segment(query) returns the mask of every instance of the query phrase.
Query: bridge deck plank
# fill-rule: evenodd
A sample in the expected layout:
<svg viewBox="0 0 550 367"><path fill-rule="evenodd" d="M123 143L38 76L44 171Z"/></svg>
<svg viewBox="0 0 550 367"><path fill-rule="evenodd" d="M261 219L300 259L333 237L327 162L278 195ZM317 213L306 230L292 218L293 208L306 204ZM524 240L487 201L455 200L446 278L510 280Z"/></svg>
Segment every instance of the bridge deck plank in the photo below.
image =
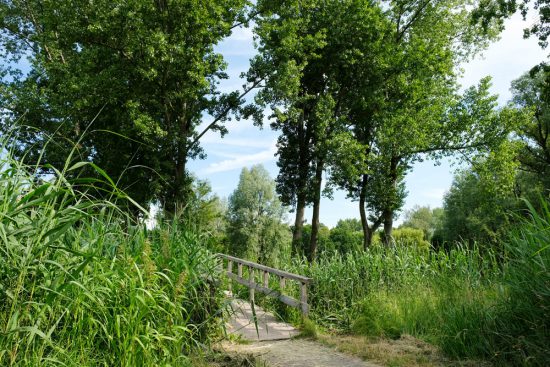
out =
<svg viewBox="0 0 550 367"><path fill-rule="evenodd" d="M289 324L279 321L271 314L265 311L260 307L255 304L254 309L256 314L257 326L257 330L254 320L254 314L250 303L245 301L236 299L232 303L233 313L227 329L228 333L238 335L245 340L254 341L268 341L289 339L299 334L299 331Z"/></svg>

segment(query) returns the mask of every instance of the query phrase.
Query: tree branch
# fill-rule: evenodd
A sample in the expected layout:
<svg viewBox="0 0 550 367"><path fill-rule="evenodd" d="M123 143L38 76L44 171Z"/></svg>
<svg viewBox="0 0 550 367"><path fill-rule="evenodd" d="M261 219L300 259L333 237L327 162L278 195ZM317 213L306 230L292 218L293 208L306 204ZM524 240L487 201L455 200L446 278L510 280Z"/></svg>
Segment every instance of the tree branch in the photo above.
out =
<svg viewBox="0 0 550 367"><path fill-rule="evenodd" d="M406 154L402 154L397 157L400 159L404 158L406 155L419 154L428 153L446 150L453 151L460 151L466 149L474 148L478 148L486 145L486 143L477 143L475 144L455 146L441 146L421 149L414 151L407 152Z"/></svg>
<svg viewBox="0 0 550 367"><path fill-rule="evenodd" d="M411 16L409 20L403 27L399 33L397 33L396 41L399 42L401 41L403 37L406 32L417 20L420 16L423 11L431 1L432 0L428 0L424 2L423 2Z"/></svg>
<svg viewBox="0 0 550 367"><path fill-rule="evenodd" d="M228 105L200 134L199 134L196 138L195 138L189 146L189 149L196 145L203 136L230 112L234 107ZM244 91L238 97L238 101L241 101L245 96L259 85L265 78L261 78L253 83L251 87Z"/></svg>

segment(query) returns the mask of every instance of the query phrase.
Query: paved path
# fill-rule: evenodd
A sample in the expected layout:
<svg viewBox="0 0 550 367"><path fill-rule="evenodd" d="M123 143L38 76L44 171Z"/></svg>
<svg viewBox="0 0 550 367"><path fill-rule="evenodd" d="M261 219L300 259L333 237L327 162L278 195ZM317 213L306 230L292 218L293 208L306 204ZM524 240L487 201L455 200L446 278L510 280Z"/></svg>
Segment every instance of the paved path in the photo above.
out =
<svg viewBox="0 0 550 367"><path fill-rule="evenodd" d="M276 320L274 316L255 305L258 331L253 320L253 312L249 303L241 300L233 300L234 315L228 327L228 332L238 335L249 343L225 342L222 347L226 352L244 355L251 355L266 363L268 367L379 367L381 366L338 352L332 348L312 340L300 339L291 339L300 332L290 325Z"/></svg>

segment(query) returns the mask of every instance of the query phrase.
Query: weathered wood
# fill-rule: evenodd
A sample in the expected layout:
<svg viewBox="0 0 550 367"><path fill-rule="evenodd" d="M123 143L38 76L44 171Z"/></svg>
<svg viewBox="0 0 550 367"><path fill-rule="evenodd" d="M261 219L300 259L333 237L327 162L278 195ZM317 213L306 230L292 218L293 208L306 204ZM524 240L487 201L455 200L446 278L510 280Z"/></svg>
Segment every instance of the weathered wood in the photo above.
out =
<svg viewBox="0 0 550 367"><path fill-rule="evenodd" d="M263 271L267 271L270 273L300 282L305 283L309 283L312 279L306 277L291 273L277 269L258 264L245 260L234 257L229 255L221 254L217 254L217 256L223 258L227 260L231 260L237 263L241 263L246 266L255 268L255 269Z"/></svg>
<svg viewBox="0 0 550 367"><path fill-rule="evenodd" d="M246 286L249 290L250 302L254 303L256 290L269 296L276 298L282 302L292 307L299 308L305 317L310 310L307 302L307 284L312 280L309 278L290 273L238 258L223 254L216 254L219 258L228 260L228 264L226 273L228 277L238 283ZM283 294L286 284L286 279L297 281L300 285L300 300L298 300ZM269 274L273 274L279 276L279 285L280 289L276 290L269 288ZM248 267L248 280L243 277L243 266ZM262 275L259 284L256 280L256 270L261 271ZM233 263L237 263L237 274L233 274Z"/></svg>
<svg viewBox="0 0 550 367"><path fill-rule="evenodd" d="M307 295L307 284L305 283L301 283L300 287L301 299L300 298L301 308L302 314L306 316L308 315L309 309Z"/></svg>
<svg viewBox="0 0 550 367"><path fill-rule="evenodd" d="M249 288L249 290L250 302L253 303L255 302L255 293L254 295L256 285L254 277L255 273L255 269L254 268L249 266L249 281L251 285Z"/></svg>
<svg viewBox="0 0 550 367"><path fill-rule="evenodd" d="M227 272L228 274L232 274L233 265L233 261L229 259L227 267ZM228 290L232 295L232 284L230 281L228 287L229 288Z"/></svg>
<svg viewBox="0 0 550 367"><path fill-rule="evenodd" d="M276 298L282 302L292 307L298 308L301 306L301 302L295 299L288 296L284 295L279 291L264 287L256 283L253 283L243 278L238 277L234 274L227 274L229 278L230 278L243 285L248 287L250 289L256 290L271 297Z"/></svg>

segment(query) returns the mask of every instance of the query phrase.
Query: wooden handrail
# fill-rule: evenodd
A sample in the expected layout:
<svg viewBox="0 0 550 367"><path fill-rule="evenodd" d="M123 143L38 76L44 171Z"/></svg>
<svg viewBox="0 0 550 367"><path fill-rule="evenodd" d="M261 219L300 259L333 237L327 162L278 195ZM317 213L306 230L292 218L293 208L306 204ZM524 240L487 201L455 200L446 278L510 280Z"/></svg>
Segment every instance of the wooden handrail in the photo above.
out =
<svg viewBox="0 0 550 367"><path fill-rule="evenodd" d="M308 284L313 280L310 278L273 268L246 260L234 257L229 255L218 253L216 256L250 267L252 267L259 270L268 272L279 276L288 279L296 280L296 281Z"/></svg>
<svg viewBox="0 0 550 367"><path fill-rule="evenodd" d="M257 290L267 295L278 299L282 302L292 307L300 308L301 312L305 317L309 312L309 306L307 300L307 286L313 279L299 275L280 270L228 255L224 254L216 254L217 257L227 260L227 266L226 275L232 280L249 288L250 298L251 302L254 302L254 292ZM299 301L282 293L286 285L286 279L297 281L300 285L300 299ZM280 290L269 289L269 273L279 277L279 282ZM255 272L257 270L263 272L262 283L256 283ZM243 265L249 268L249 279L243 278L242 269ZM236 263L238 268L237 274L233 273L233 263Z"/></svg>

